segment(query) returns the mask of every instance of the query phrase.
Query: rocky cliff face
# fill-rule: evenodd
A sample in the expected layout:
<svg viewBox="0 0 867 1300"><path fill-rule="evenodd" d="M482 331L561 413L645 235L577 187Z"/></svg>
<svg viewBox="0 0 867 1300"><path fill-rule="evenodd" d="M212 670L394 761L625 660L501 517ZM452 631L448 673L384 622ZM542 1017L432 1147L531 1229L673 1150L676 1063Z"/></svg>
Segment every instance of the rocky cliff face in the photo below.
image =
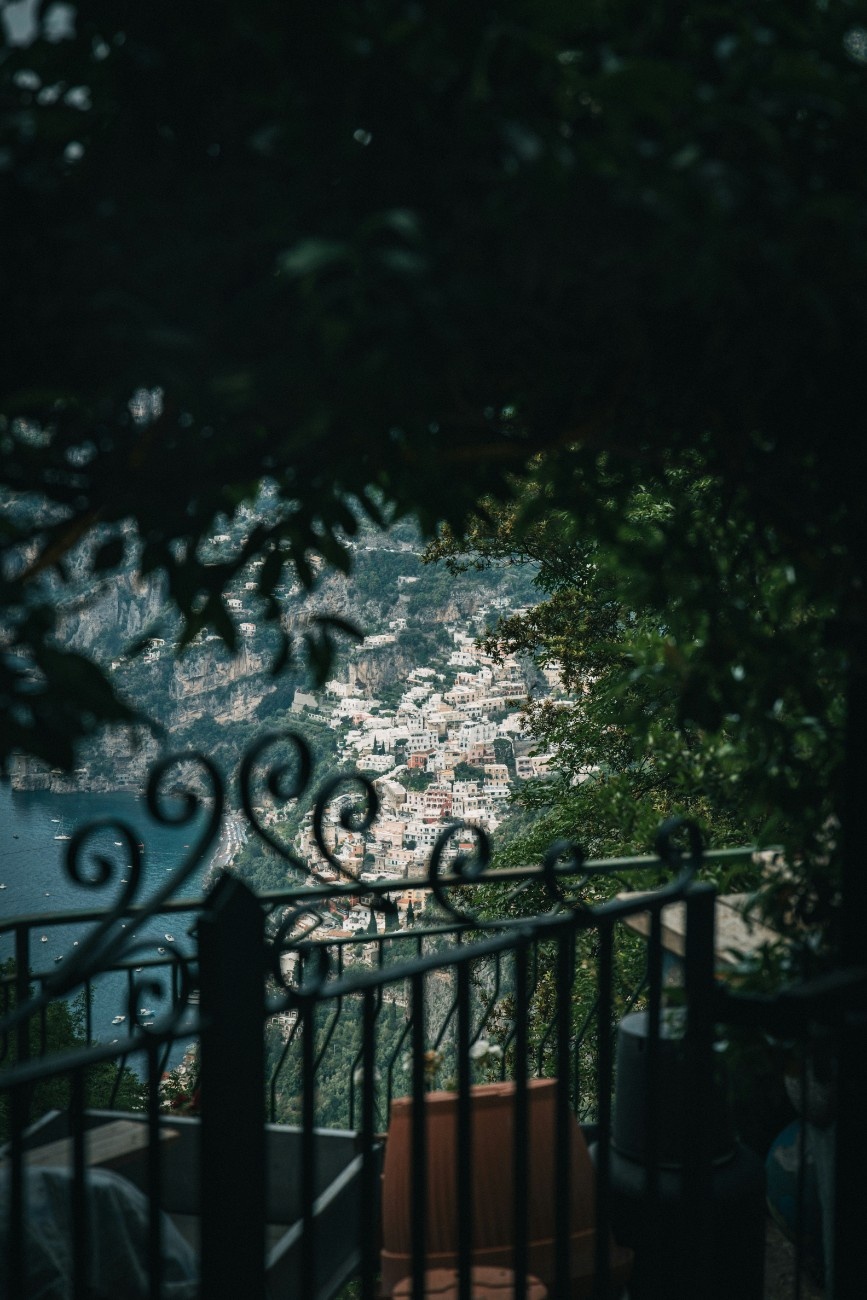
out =
<svg viewBox="0 0 867 1300"><path fill-rule="evenodd" d="M120 653L122 647L136 641L152 627L164 609L166 600L164 583L156 580L146 583L137 582L131 574L120 574L85 601L72 605L62 618L60 625L60 636L64 643L75 649L94 653L99 658L101 650L110 655Z"/></svg>
<svg viewBox="0 0 867 1300"><path fill-rule="evenodd" d="M140 583L131 572L114 574L99 586L86 591L84 570L79 595L71 595L61 624L61 638L66 645L90 655L109 669L117 692L162 725L168 746L183 733L207 732L207 727L195 728L199 721L216 723L219 729L253 720L261 704L276 692L275 709L285 709L294 686L302 683L301 673L275 681L270 672L275 638L260 621L255 595L240 583L230 602L232 618L243 630L237 655L231 656L214 636L203 638L178 659L173 653L173 621L164 582L152 579ZM447 623L475 632L481 606L491 609L493 587L472 578L448 580L419 564L418 548L366 539L357 556L357 569L352 579L322 571L316 592L306 597L288 578L282 590L282 624L297 645L310 632L312 615L327 614L341 616L365 634L397 632L398 641L378 646L359 646L337 633L339 655L331 673L362 697L379 698L400 686L413 670L448 652ZM108 788L140 783L156 749L152 738L143 746L108 733L80 755L87 772L77 775L77 788ZM31 788L47 788L62 777L30 764L19 772L19 782ZM124 650L147 636L164 639L133 658L124 658Z"/></svg>
<svg viewBox="0 0 867 1300"><path fill-rule="evenodd" d="M346 669L348 682L359 695L370 697L376 697L384 687L405 679L406 675L417 666L415 657L396 644L381 647L367 651L363 649L355 652Z"/></svg>
<svg viewBox="0 0 867 1300"><path fill-rule="evenodd" d="M232 657L218 650L205 650L174 663L170 683L171 699L184 702L187 708L192 697L206 695L216 689L223 689L242 682L248 682L251 677L267 672L268 662L266 654L254 652L249 646L242 645L238 653Z"/></svg>

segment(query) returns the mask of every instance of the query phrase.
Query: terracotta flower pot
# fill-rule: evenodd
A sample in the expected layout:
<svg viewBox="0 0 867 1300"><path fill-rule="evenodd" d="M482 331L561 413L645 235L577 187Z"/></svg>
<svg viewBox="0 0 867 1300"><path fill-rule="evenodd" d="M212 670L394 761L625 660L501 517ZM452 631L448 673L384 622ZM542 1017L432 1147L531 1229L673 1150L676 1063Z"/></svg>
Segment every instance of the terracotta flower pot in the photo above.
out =
<svg viewBox="0 0 867 1300"><path fill-rule="evenodd" d="M510 1082L477 1086L471 1090L473 1266L513 1267L513 1145L515 1084ZM528 1269L551 1291L556 1275L556 1209L555 1202L556 1080L528 1080ZM457 1126L458 1094L435 1091L426 1095L427 1166L426 1221L426 1269L453 1269L458 1264ZM413 1099L403 1097L392 1102L383 1174L382 1249L382 1293L390 1297L400 1281L412 1272L411 1135ZM570 1269L573 1299L592 1294L595 1234L594 1171L580 1127L570 1115ZM632 1254L611 1244L612 1277L620 1284L628 1277Z"/></svg>
<svg viewBox="0 0 867 1300"><path fill-rule="evenodd" d="M474 1267L471 1272L471 1300L514 1300L514 1276L511 1270L500 1268L488 1268ZM458 1300L459 1292L458 1274L456 1270L432 1270L425 1273L425 1300ZM547 1290L538 1279L527 1277L525 1300L548 1300ZM408 1277L398 1284L393 1294L393 1300L413 1300L413 1279Z"/></svg>

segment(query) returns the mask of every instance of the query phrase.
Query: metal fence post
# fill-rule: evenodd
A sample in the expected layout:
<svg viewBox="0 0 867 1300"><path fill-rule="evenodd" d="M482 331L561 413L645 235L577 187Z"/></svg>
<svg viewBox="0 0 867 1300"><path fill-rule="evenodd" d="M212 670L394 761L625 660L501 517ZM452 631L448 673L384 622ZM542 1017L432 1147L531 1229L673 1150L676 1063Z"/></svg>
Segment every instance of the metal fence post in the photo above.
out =
<svg viewBox="0 0 867 1300"><path fill-rule="evenodd" d="M864 1285L861 1244L867 1204L864 1170L867 1165L867 1121L863 1101L863 1063L867 1034L867 1001L862 988L857 988L845 1000L838 1046L837 1079L837 1115L835 1127L831 1198L831 1258L826 1260L826 1289L831 1300L852 1300L863 1295ZM855 967L864 963L864 912L867 905L867 876L864 871L862 826L865 781L867 777L867 743L864 736L867 723L867 634L862 613L852 637L848 690L846 754L843 770L843 829L841 933L841 965ZM865 568L862 555L862 576Z"/></svg>
<svg viewBox="0 0 867 1300"><path fill-rule="evenodd" d="M209 895L199 922L202 1147L201 1152L201 1294L215 1300L245 1296L258 1300L265 1295L265 1181L264 914L253 893L235 877L223 876Z"/></svg>
<svg viewBox="0 0 867 1300"><path fill-rule="evenodd" d="M712 1275L710 1174L711 1153L707 1123L707 1110L713 1092L714 918L716 891L712 885L704 883L691 887L686 900L687 922L685 956L685 982L687 997L687 1020L685 1044L683 1224L684 1228L684 1295L701 1295L704 1282Z"/></svg>

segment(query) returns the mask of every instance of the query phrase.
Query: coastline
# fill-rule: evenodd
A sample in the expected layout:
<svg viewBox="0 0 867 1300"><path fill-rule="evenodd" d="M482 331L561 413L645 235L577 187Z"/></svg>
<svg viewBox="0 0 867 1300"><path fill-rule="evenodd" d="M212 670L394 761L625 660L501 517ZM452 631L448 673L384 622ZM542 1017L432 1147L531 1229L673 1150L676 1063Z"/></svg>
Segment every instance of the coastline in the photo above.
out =
<svg viewBox="0 0 867 1300"><path fill-rule="evenodd" d="M247 837L246 828L241 814L236 811L226 811L218 843L213 853L202 883L203 890L209 888L215 881L220 872L230 870L233 865L236 854L246 841Z"/></svg>

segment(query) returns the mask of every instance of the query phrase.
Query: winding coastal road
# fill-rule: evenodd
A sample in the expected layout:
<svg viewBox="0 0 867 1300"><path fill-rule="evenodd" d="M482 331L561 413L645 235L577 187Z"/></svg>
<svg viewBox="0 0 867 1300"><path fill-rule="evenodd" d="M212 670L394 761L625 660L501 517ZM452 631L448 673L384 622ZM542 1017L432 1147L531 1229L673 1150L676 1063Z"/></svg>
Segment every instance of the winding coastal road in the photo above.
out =
<svg viewBox="0 0 867 1300"><path fill-rule="evenodd" d="M209 876L220 870L228 869L232 864L236 855L247 841L247 831L242 816L238 813L226 813L218 845L211 862Z"/></svg>

